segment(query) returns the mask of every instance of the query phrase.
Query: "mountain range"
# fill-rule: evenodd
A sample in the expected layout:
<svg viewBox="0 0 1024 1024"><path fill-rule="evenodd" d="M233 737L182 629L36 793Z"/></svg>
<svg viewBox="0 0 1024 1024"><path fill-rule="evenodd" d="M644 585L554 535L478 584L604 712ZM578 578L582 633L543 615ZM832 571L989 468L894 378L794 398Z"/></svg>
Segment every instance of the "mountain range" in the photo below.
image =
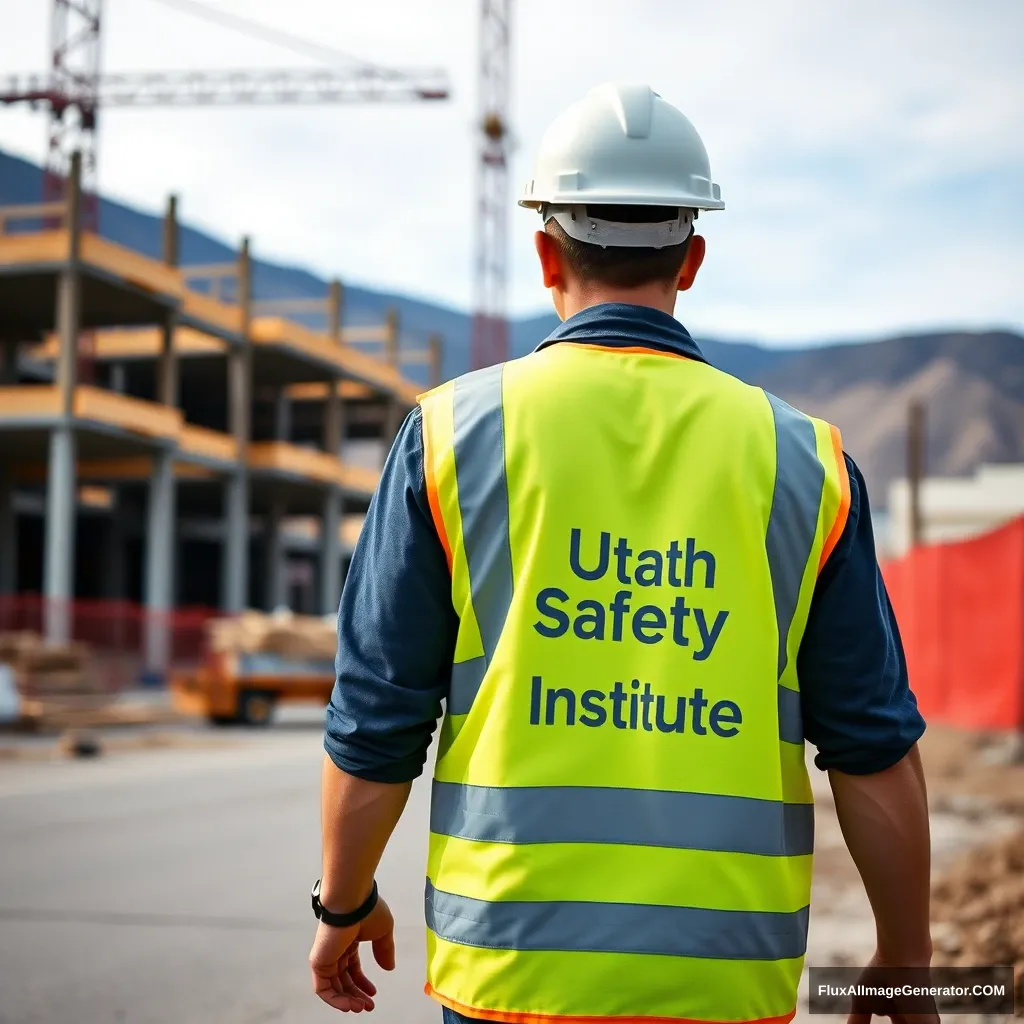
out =
<svg viewBox="0 0 1024 1024"><path fill-rule="evenodd" d="M807 412L831 420L842 429L845 446L865 473L874 506L885 506L889 482L902 474L905 464L905 436L908 402L920 398L927 406L927 469L933 475L967 475L983 462L1024 461L1024 336L1008 331L971 332L955 331L817 347L779 347L697 338L711 364L774 393ZM345 321L352 324L380 322L389 306L398 308L402 346L420 347L431 332L444 337L442 374L446 379L468 370L471 320L466 313L445 306L374 289L350 286L345 289ZM154 257L161 255L162 217L101 197L99 207L99 231L115 242ZM257 259L254 263L254 294L259 299L325 296L327 281L308 271ZM0 151L0 205L39 202L42 194L42 172L37 165ZM226 262L235 258L237 250L209 234L182 223L180 249L182 264ZM532 349L558 322L554 314L513 321L510 326L510 355L520 357Z"/></svg>

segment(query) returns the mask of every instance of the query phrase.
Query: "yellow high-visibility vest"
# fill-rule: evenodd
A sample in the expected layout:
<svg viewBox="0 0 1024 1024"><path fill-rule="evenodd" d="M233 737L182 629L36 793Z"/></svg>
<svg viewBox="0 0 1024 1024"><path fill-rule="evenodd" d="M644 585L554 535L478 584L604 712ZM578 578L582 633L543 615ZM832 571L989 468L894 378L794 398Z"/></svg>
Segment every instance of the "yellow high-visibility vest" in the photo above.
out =
<svg viewBox="0 0 1024 1024"><path fill-rule="evenodd" d="M818 571L842 533L850 500L839 431L701 362L660 352L559 342L524 358L469 374L421 396L427 489L436 529L450 560L453 603L461 622L433 786L426 902L429 994L456 1011L494 1021L787 1021L793 1016L806 943L813 840L812 796L805 765L796 659Z"/></svg>

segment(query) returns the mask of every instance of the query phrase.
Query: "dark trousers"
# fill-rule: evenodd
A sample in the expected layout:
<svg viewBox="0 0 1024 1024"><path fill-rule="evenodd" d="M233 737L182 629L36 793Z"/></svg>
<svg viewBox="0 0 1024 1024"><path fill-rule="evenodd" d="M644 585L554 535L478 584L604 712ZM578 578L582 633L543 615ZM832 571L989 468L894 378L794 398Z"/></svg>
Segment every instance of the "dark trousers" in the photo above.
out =
<svg viewBox="0 0 1024 1024"><path fill-rule="evenodd" d="M466 1017L451 1010L446 1007L442 1007L443 1017L443 1024L474 1024L474 1019Z"/></svg>

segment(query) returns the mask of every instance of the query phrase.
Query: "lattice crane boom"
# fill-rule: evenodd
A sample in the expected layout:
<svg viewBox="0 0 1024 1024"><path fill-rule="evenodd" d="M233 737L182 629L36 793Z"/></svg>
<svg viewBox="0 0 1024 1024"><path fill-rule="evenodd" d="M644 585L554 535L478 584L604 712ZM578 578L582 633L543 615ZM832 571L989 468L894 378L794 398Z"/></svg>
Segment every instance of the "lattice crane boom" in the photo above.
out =
<svg viewBox="0 0 1024 1024"><path fill-rule="evenodd" d="M264 70L180 71L104 74L99 70L103 0L51 0L51 68L47 74L11 76L0 80L0 104L25 104L45 108L49 114L48 146L44 182L45 200L60 198L73 151L82 153L83 214L87 222L96 222L96 139L100 111L105 108L313 104L434 101L448 99L449 89L446 73L436 69L396 70L354 61L347 67ZM245 27L316 56L331 56L327 47L311 44L188 0L175 0L173 5L236 27Z"/></svg>

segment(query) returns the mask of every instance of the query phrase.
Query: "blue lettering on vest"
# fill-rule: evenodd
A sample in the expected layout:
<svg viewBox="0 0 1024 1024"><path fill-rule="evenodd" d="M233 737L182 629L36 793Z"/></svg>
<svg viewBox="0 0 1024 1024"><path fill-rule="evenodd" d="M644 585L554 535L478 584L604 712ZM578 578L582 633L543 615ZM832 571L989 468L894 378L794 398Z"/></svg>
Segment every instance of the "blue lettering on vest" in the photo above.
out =
<svg viewBox="0 0 1024 1024"><path fill-rule="evenodd" d="M691 589L703 582L703 590L714 589L717 567L712 551L698 548L696 539L672 540L664 551L650 548L640 550L634 563L634 548L624 535L613 539L610 531L600 531L596 546L596 561L584 566L584 547L592 560L596 545L586 542L582 528L571 528L568 566L575 577L590 583L611 576L620 586L610 600L574 595L559 587L549 586L538 591L535 601L539 618L532 626L544 638L555 639L571 634L576 639L621 643L629 630L633 640L647 646L669 639L678 647L692 647L691 658L701 663L713 654L729 617L728 609L710 611L679 593L668 602L653 602L633 606L634 591L626 587L650 588L651 597L664 586Z"/></svg>
<svg viewBox="0 0 1024 1024"><path fill-rule="evenodd" d="M714 736L728 739L737 735L744 719L739 705L729 700L720 700L710 706L702 688L698 687L688 696L667 697L654 691L650 682L641 683L635 678L627 684L617 680L608 691L589 687L580 694L570 687L545 687L542 676L534 675L531 681L530 726L540 726L542 708L544 726L554 726L599 728L609 725L619 730L682 734L688 732L696 737ZM611 703L611 715L605 703Z"/></svg>

